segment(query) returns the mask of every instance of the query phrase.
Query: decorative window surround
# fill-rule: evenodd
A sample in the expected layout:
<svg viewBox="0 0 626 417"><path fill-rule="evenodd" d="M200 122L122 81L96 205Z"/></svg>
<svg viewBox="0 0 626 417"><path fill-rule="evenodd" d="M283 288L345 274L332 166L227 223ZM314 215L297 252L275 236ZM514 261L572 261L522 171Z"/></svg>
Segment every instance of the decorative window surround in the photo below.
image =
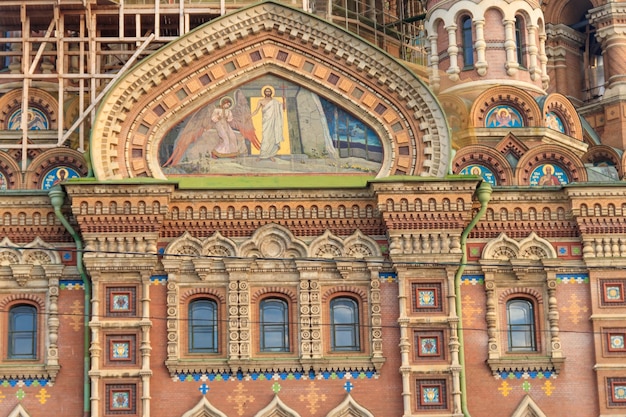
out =
<svg viewBox="0 0 626 417"><path fill-rule="evenodd" d="M167 286L168 338L166 365L172 376L193 373L225 372L229 374L263 372L291 369L312 370L319 372L335 369L359 369L377 372L383 366L381 308L379 271L382 266L380 249L375 242L358 231L346 238L339 238L327 232L309 242L298 240L284 227L272 224L261 228L249 239L233 240L225 238L218 232L204 240L197 239L186 233L170 243L164 252L163 265L168 275ZM180 312L185 311L190 294L204 292L218 298L226 313L220 336L226 339L224 352L216 355L185 355L187 341ZM359 300L364 329L368 329L367 334L361 336L362 345L360 351L335 353L324 350L330 344L330 331L321 321L331 299L337 292ZM259 303L269 292L289 299L293 340L290 352L269 354L259 351L257 318Z"/></svg>
<svg viewBox="0 0 626 417"><path fill-rule="evenodd" d="M548 241L538 237L534 232L519 242L507 237L504 233L484 247L481 259L482 269L485 276L486 306L486 314L488 337L488 358L487 363L495 376L504 372L548 371L558 373L565 360L559 335L559 318L556 291L557 282L555 269L544 267L554 265L557 257L556 251ZM519 296L534 299L536 303L535 320L537 331L537 352L507 352L507 333L498 330L506 328L506 301Z"/></svg>
<svg viewBox="0 0 626 417"><path fill-rule="evenodd" d="M59 371L58 334L59 323L58 310L59 282L63 275L64 266L57 250L39 238L26 245L16 245L6 237L0 241L0 264L7 265L0 267L9 271L0 280L0 310L7 311L10 306L24 301L29 304L36 305L39 313L43 313L38 320L38 348L37 360L6 360L6 351L0 362L0 379L33 379L54 381ZM2 334L6 334L8 323L2 322Z"/></svg>

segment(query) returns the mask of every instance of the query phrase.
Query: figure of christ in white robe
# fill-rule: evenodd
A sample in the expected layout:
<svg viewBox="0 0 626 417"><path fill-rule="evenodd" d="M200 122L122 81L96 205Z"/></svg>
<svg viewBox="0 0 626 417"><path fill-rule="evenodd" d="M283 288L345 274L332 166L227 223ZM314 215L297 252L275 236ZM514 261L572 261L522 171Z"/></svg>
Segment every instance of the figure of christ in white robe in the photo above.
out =
<svg viewBox="0 0 626 417"><path fill-rule="evenodd" d="M283 134L283 104L272 97L272 90L266 87L263 92L264 98L260 101L252 115L253 117L261 108L262 114L262 136L260 150L259 159L272 159L277 154L284 139Z"/></svg>

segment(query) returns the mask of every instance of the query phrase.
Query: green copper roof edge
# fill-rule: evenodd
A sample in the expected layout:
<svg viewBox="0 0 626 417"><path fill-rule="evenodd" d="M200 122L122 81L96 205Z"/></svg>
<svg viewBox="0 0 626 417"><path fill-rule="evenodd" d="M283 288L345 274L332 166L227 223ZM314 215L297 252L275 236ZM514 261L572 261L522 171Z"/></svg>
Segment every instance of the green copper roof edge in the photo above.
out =
<svg viewBox="0 0 626 417"><path fill-rule="evenodd" d="M405 176L393 176L382 178L376 178L372 176L356 176L326 175L314 176L284 175L282 176L258 176L236 177L226 176L204 177L187 177L164 180L149 178L134 178L100 181L93 178L74 178L67 181L63 185L94 184L145 185L156 184L171 184L176 186L180 189L265 189L269 188L284 189L296 188L303 189L356 188L365 188L371 183L410 182L470 181L481 179L473 176L447 176L443 178L433 177Z"/></svg>

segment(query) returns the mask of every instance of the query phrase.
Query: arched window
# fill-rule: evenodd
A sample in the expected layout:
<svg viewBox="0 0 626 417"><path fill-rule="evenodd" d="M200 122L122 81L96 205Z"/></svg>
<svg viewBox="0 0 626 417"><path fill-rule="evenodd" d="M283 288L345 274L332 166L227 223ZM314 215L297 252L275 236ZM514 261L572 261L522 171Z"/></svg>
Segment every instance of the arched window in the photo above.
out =
<svg viewBox="0 0 626 417"><path fill-rule="evenodd" d="M29 305L20 305L10 309L9 314L8 339L8 358L13 359L37 359L37 309Z"/></svg>
<svg viewBox="0 0 626 417"><path fill-rule="evenodd" d="M360 351L359 323L359 315L357 302L350 298L341 297L333 299L330 304L331 328L331 349L334 351Z"/></svg>
<svg viewBox="0 0 626 417"><path fill-rule="evenodd" d="M532 302L526 299L517 299L512 299L507 302L507 317L508 347L510 352L531 351L537 351L535 332L535 322L534 307Z"/></svg>
<svg viewBox="0 0 626 417"><path fill-rule="evenodd" d="M524 44L524 24L523 20L520 16L516 16L515 21L515 32L516 54L518 63L520 67L526 67L526 62L525 62L523 46Z"/></svg>
<svg viewBox="0 0 626 417"><path fill-rule="evenodd" d="M211 300L205 299L201 299L190 302L189 306L189 353L218 353L218 348L217 303Z"/></svg>
<svg viewBox="0 0 626 417"><path fill-rule="evenodd" d="M288 312L288 307L286 302L280 299L275 299L272 298L263 300L260 304L260 352L289 352L289 335Z"/></svg>
<svg viewBox="0 0 626 417"><path fill-rule="evenodd" d="M462 39L463 61L464 65L463 69L469 69L473 68L474 64L474 52L473 47L474 45L472 33L472 19L468 16L462 17Z"/></svg>

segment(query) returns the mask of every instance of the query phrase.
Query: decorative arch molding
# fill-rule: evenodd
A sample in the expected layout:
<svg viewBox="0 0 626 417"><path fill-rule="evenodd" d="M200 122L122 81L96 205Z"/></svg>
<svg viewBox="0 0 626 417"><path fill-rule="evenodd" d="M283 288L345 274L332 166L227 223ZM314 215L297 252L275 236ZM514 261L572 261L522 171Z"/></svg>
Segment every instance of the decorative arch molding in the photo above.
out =
<svg viewBox="0 0 626 417"><path fill-rule="evenodd" d="M8 237L4 237L0 242L0 265L5 266L13 266L17 264L22 265L28 264L35 265L62 265L62 261L58 252L55 248L38 237L26 245L20 246L13 243Z"/></svg>
<svg viewBox="0 0 626 417"><path fill-rule="evenodd" d="M535 99L528 93L518 88L507 86L501 86L488 89L475 99L470 114L470 125L479 128L485 127L486 117L490 109L498 105L508 105L518 110L524 121L524 127L539 127L543 126L543 117Z"/></svg>
<svg viewBox="0 0 626 417"><path fill-rule="evenodd" d="M203 105L236 87L241 81L270 73L285 77L343 106L366 122L380 136L384 150L384 158L378 177L402 174L444 177L449 160L450 141L444 115L432 93L412 72L385 53L372 47L353 35L313 15L272 2L263 2L216 19L182 37L143 61L116 83L101 105L93 129L91 149L95 175L99 180L143 176L164 178L157 156L159 142L165 133L178 122Z"/></svg>
<svg viewBox="0 0 626 417"><path fill-rule="evenodd" d="M519 295L524 294L529 296L535 299L539 304L543 303L543 298L541 294L536 289L528 287L515 287L513 288L509 288L501 292L498 299L499 304L504 304L507 300L509 298L513 295Z"/></svg>
<svg viewBox="0 0 626 417"><path fill-rule="evenodd" d="M553 259L558 257L556 251L550 242L540 237L533 231L531 234L519 242L519 248L520 258L537 260L538 259Z"/></svg>
<svg viewBox="0 0 626 417"><path fill-rule="evenodd" d="M595 165L605 163L612 165L616 168L620 178L622 178L624 173L623 170L624 164L626 157L626 153L621 155L612 147L605 145L597 145L589 148L588 152L581 157L581 162L584 164L591 164Z"/></svg>
<svg viewBox="0 0 626 417"><path fill-rule="evenodd" d="M83 154L78 151L66 148L56 148L45 152L36 157L31 163L25 175L24 183L27 189L38 189L42 188L42 184L47 173L55 167L69 167L74 169L83 177L87 175L88 171L87 163Z"/></svg>
<svg viewBox="0 0 626 417"><path fill-rule="evenodd" d="M522 400L511 416L512 417L547 417L535 402L528 394Z"/></svg>
<svg viewBox="0 0 626 417"><path fill-rule="evenodd" d="M300 417L300 414L290 408L285 404L281 400L278 395L275 395L271 402L265 407L257 413L254 417Z"/></svg>
<svg viewBox="0 0 626 417"><path fill-rule="evenodd" d="M202 287L200 288L193 288L186 291L180 296L179 302L181 305L186 304L189 299L196 296L203 296L201 295L211 296L216 298L222 303L226 302L226 298L222 291L216 288L206 287Z"/></svg>
<svg viewBox="0 0 626 417"><path fill-rule="evenodd" d="M9 304L24 301L36 306L39 313L46 313L38 324L38 328L41 332L41 336L37 336L38 342L38 358L44 358L42 362L26 363L22 362L11 364L5 363L0 371L0 379L17 379L26 378L54 380L60 368L59 364L58 335L58 309L59 281L62 276L65 267L62 263L58 250L38 237L26 245L19 247L12 242L9 238L5 237L0 242L0 269L10 269L11 278L15 281L18 287L11 283L14 291L0 302L0 309L6 311Z"/></svg>
<svg viewBox="0 0 626 417"><path fill-rule="evenodd" d="M359 230L357 229L353 234L344 240L345 250L345 256L361 259L369 257L378 257L382 256L380 248L376 241L365 235Z"/></svg>
<svg viewBox="0 0 626 417"><path fill-rule="evenodd" d="M52 95L45 91L35 88L30 88L28 91L29 95L28 100L28 107L37 109L44 113L49 124L48 130L52 130L57 128L57 122L58 116L57 112L58 106L57 100ZM9 121L11 117L16 111L21 110L23 98L22 100L23 90L14 90L4 95L0 99L0 130L9 130Z"/></svg>
<svg viewBox="0 0 626 417"><path fill-rule="evenodd" d="M473 145L461 149L455 156L452 166L452 172L457 175L467 166L475 164L481 165L487 167L494 175L498 185L511 185L513 182L513 170L509 162L504 155L491 147L483 145Z"/></svg>
<svg viewBox="0 0 626 417"><path fill-rule="evenodd" d="M344 256L344 243L342 239L334 235L331 231L327 229L324 234L316 238L309 246L309 256L316 258L322 258L331 259Z"/></svg>
<svg viewBox="0 0 626 417"><path fill-rule="evenodd" d="M544 125L548 128L546 117L549 112L553 112L561 118L566 135L583 142L583 136L584 134L580 118L576 110L570 101L563 95L557 93L553 93L538 99L539 105L543 113Z"/></svg>
<svg viewBox="0 0 626 417"><path fill-rule="evenodd" d="M6 183L6 189L18 189L22 187L22 178L20 172L20 168L14 159L10 158L7 154L2 153L0 156L0 174L2 174Z"/></svg>
<svg viewBox="0 0 626 417"><path fill-rule="evenodd" d="M179 237L168 244L164 251L164 255L171 255L182 256L187 255L193 257L200 256L202 253L202 249L203 243L198 239L194 237L187 231Z"/></svg>
<svg viewBox="0 0 626 417"><path fill-rule="evenodd" d="M352 398L350 394L347 394L344 400L336 407L327 414L327 417L375 417L372 413L364 407L359 404Z"/></svg>
<svg viewBox="0 0 626 417"><path fill-rule="evenodd" d="M469 126L469 109L471 104L461 97L457 95L449 94L443 94L438 97L440 102L445 113L450 127L454 136L454 132L467 129Z"/></svg>
<svg viewBox="0 0 626 417"><path fill-rule="evenodd" d="M338 293L345 294L352 294L359 297L362 302L367 302L368 297L366 292L362 288L354 286L338 286L330 289L325 292L322 297L322 302L327 302L333 295Z"/></svg>
<svg viewBox="0 0 626 417"><path fill-rule="evenodd" d="M202 248L202 253L209 256L232 257L237 255L237 247L235 243L231 240L225 237L218 231L217 231L203 243Z"/></svg>
<svg viewBox="0 0 626 417"><path fill-rule="evenodd" d="M552 259L557 258L557 253L549 241L540 237L533 231L530 235L518 242L508 237L506 233L502 233L495 239L491 241L483 248L482 259L489 260L531 259L529 260L546 259Z"/></svg>
<svg viewBox="0 0 626 417"><path fill-rule="evenodd" d="M204 395L197 404L190 410L184 413L181 417L227 417L227 415L212 405Z"/></svg>
<svg viewBox="0 0 626 417"><path fill-rule="evenodd" d="M515 240L508 237L505 233L501 233L498 238L491 241L483 248L482 259L497 260L502 260L504 261L517 258L519 253L519 244Z"/></svg>
<svg viewBox="0 0 626 417"><path fill-rule="evenodd" d="M250 302L255 305L259 300L268 294L272 294L281 295L287 298L292 303L297 303L297 296L295 292L287 288L281 287L263 287L251 295Z"/></svg>
<svg viewBox="0 0 626 417"><path fill-rule="evenodd" d="M11 294L2 300L0 304L0 308L6 311L8 309L7 307L15 302L26 301L37 305L37 306L42 312L45 308L45 302L40 296L33 294Z"/></svg>
<svg viewBox="0 0 626 417"><path fill-rule="evenodd" d="M240 256L244 257L271 258L302 258L307 256L307 248L305 244L297 239L287 228L277 224L269 224L258 229L249 240L240 245Z"/></svg>
<svg viewBox="0 0 626 417"><path fill-rule="evenodd" d="M581 160L575 153L564 147L553 145L543 145L530 149L520 160L517 166L516 177L517 185L530 185L530 176L535 168L543 164L553 164L559 166L567 174L569 182L583 182L587 181L587 173Z"/></svg>

